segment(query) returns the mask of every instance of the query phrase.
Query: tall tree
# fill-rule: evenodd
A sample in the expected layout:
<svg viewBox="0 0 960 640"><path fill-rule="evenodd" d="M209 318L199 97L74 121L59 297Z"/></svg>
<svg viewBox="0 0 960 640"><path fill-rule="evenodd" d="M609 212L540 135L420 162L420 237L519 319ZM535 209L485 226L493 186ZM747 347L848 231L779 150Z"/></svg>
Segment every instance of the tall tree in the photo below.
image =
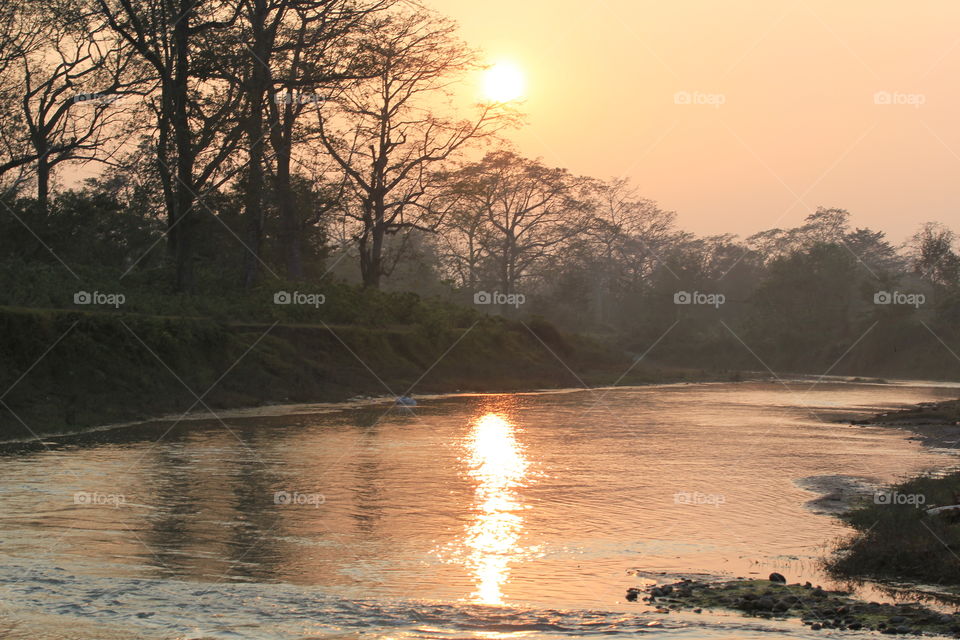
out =
<svg viewBox="0 0 960 640"><path fill-rule="evenodd" d="M595 222L591 200L592 180L571 175L566 169L545 166L541 162L524 158L510 151L489 152L481 162L465 165L451 177L459 197L456 206L459 211L471 212L482 220L483 230L476 234L476 240L482 244L485 257L492 267L500 292L507 294L516 292L518 284L569 240L585 232Z"/></svg>
<svg viewBox="0 0 960 640"><path fill-rule="evenodd" d="M946 287L955 287L960 286L960 256L954 248L956 240L956 235L951 229L939 223L927 222L911 239L908 245L914 269L922 277L930 280L935 286Z"/></svg>
<svg viewBox="0 0 960 640"><path fill-rule="evenodd" d="M288 275L295 279L303 278L302 241L303 215L297 208L292 166L295 148L305 141L303 126L297 126L302 116L325 99L324 91L335 89L338 83L363 77L356 53L354 31L361 28L367 16L388 6L392 0L357 1L353 0L241 0L238 36L241 63L236 65L236 76L226 78L237 83L246 98L242 119L248 158L245 183L246 238L249 251L246 256L242 281L249 287L257 277L265 224L263 196L268 173L272 173L272 185L281 219L281 236Z"/></svg>
<svg viewBox="0 0 960 640"><path fill-rule="evenodd" d="M137 56L148 66L160 91L153 108L156 119L157 151L157 168L162 179L167 207L168 248L176 263L176 287L185 291L193 286L198 211L203 207L202 196L237 149L244 130L235 122L243 100L242 92L221 78L218 68L225 61L216 54L230 43L223 36L237 19L238 10L228 2L198 2L194 0L95 0L111 29L128 43Z"/></svg>
<svg viewBox="0 0 960 640"><path fill-rule="evenodd" d="M0 162L0 175L18 169L35 180L37 201L43 211L48 207L51 175L63 163L105 160L118 148L130 108L122 103L130 95L142 95L147 88L129 54L129 47L110 33L102 18L81 5L54 2L49 4L25 3L12 14L3 16L4 21L11 20L16 37L0 45L4 62L0 68L5 117L11 121L0 129L0 136L6 157ZM9 100L13 86L16 105Z"/></svg>
<svg viewBox="0 0 960 640"><path fill-rule="evenodd" d="M467 70L477 65L475 55L454 37L455 24L425 11L392 13L373 25L372 35L362 48L363 62L375 70L375 77L346 88L331 103L318 110L317 137L344 176L357 205L346 209L345 214L356 222L361 275L365 286L377 288L390 265L384 258L385 236L409 230L434 231L441 217L432 206L433 173L470 141L489 136L509 122L508 111L500 105L480 105L478 115L471 121L437 115L437 105L450 96L451 85Z"/></svg>

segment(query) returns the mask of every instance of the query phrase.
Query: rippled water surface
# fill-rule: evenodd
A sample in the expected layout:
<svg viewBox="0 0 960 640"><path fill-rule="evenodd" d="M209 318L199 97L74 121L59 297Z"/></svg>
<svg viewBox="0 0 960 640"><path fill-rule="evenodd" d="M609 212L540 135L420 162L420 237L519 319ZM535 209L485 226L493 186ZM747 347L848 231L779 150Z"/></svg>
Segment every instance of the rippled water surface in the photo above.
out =
<svg viewBox="0 0 960 640"><path fill-rule="evenodd" d="M770 633L822 637L794 623L758 621L731 615L658 614L623 600L624 591L658 572L745 576L779 570L793 580L827 582L816 562L847 529L831 516L815 513L805 504L817 497L810 479L841 474L879 482L954 463L946 454L923 449L900 431L835 423L881 408L954 396L958 389L912 384L878 385L797 381L788 386L760 383L683 385L607 390L426 398L412 411L385 405L273 408L278 415L250 412L179 424L159 423L49 440L43 445L6 445L0 465L0 635L15 638L311 638L315 637L546 638L593 634L665 634L680 638L769 637Z"/></svg>

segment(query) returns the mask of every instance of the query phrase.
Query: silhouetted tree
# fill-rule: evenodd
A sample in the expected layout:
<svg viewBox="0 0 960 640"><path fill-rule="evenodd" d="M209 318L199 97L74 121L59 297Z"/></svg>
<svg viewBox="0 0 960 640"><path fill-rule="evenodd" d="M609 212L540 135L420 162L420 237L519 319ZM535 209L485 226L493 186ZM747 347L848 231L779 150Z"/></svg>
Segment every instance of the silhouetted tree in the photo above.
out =
<svg viewBox="0 0 960 640"><path fill-rule="evenodd" d="M345 89L318 113L317 137L345 177L355 204L343 212L357 223L356 241L358 245L363 285L377 289L388 265L383 258L385 236L409 230L433 231L440 219L431 205L431 173L472 140L490 135L506 123L505 111L496 105L483 105L471 121L437 115L437 104L449 95L449 88L464 71L475 66L475 54L454 38L455 24L424 10L411 13L393 13L373 25L369 41L363 47L364 64L377 72L373 78Z"/></svg>

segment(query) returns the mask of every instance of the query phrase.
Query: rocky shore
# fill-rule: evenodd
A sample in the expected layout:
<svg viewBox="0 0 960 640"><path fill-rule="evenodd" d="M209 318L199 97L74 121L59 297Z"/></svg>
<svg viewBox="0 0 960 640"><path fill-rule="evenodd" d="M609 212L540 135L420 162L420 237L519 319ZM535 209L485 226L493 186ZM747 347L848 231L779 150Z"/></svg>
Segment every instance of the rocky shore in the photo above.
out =
<svg viewBox="0 0 960 640"><path fill-rule="evenodd" d="M863 420L853 421L855 425L885 426L904 429L914 432L924 445L940 448L957 448L960 443L960 399L933 403L922 403L910 408L882 413Z"/></svg>
<svg viewBox="0 0 960 640"><path fill-rule="evenodd" d="M774 572L768 580L742 579L714 582L705 580L683 579L671 584L661 584L644 588L630 588L625 596L628 601L643 601L655 606L658 612L665 613L674 610L690 610L699 613L707 609L722 609L735 610L749 616L765 618L797 618L814 630L868 630L888 634L934 634L960 638L960 615L937 612L916 602L896 604L860 601L841 591L829 591L811 584L787 584L784 576Z"/></svg>

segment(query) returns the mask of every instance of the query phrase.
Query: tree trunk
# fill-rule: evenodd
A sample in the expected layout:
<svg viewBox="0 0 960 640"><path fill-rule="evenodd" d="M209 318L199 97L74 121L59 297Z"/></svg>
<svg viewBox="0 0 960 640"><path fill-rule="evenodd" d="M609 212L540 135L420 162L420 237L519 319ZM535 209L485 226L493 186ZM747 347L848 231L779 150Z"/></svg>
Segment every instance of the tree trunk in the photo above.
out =
<svg viewBox="0 0 960 640"><path fill-rule="evenodd" d="M260 264L264 224L263 199L264 174L263 133L263 116L264 100L267 90L267 81L268 47L265 41L264 22L267 9L264 0L255 0L252 14L250 17L253 35L253 44L249 61L251 72L248 89L248 114L246 120L246 130L249 157L245 201L245 213L247 220L247 245L245 255L243 273L243 284L246 289L252 287L258 277Z"/></svg>
<svg viewBox="0 0 960 640"><path fill-rule="evenodd" d="M383 230L373 229L368 238L361 238L360 245L361 272L364 288L379 289L381 284L382 266L382 256Z"/></svg>
<svg viewBox="0 0 960 640"><path fill-rule="evenodd" d="M367 205L369 211L365 217L365 230L364 235L361 239L361 273L364 287L379 289L381 284L382 268L382 253L386 227L384 221L384 206L382 201L376 202Z"/></svg>
<svg viewBox="0 0 960 640"><path fill-rule="evenodd" d="M167 256L175 261L177 253L176 201L173 180L167 161L166 155L169 142L169 120L161 115L158 119L158 138L155 159L155 166L160 177L167 216L167 231L166 246ZM161 104L165 105L170 104L169 88L165 85L162 89Z"/></svg>
<svg viewBox="0 0 960 640"><path fill-rule="evenodd" d="M304 276L302 259L301 234L302 224L296 206L292 185L290 171L291 153L289 144L284 144L277 152L277 171L276 188L282 224L282 232L281 236L285 258L288 277L293 280L302 280Z"/></svg>
<svg viewBox="0 0 960 640"><path fill-rule="evenodd" d="M177 158L176 211L177 238L176 255L176 287L178 291L190 291L194 284L194 267L193 262L195 225L193 168L194 164L194 153L188 113L189 43L189 15L193 5L192 0L181 0L178 19L173 28L173 45L175 52L175 68L172 86L172 120Z"/></svg>
<svg viewBox="0 0 960 640"><path fill-rule="evenodd" d="M37 199L40 210L44 215L48 212L49 198L50 166L47 157L47 150L41 148L37 162Z"/></svg>

